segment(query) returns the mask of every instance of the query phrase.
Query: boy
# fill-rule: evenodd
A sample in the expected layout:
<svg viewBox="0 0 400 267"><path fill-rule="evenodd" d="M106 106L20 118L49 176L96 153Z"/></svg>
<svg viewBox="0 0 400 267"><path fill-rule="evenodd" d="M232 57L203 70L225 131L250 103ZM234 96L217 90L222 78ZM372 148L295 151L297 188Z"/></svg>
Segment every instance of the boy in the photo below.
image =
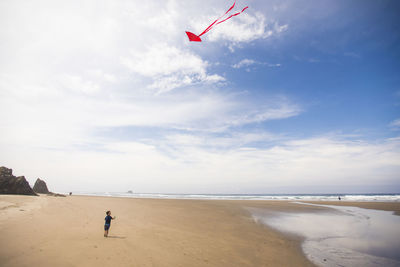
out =
<svg viewBox="0 0 400 267"><path fill-rule="evenodd" d="M106 214L107 216L105 218L105 223L104 228L105 232L104 233L104 237L108 237L108 232L110 227L111 221L112 220L116 218L115 216L113 217L111 217L111 211L107 211Z"/></svg>

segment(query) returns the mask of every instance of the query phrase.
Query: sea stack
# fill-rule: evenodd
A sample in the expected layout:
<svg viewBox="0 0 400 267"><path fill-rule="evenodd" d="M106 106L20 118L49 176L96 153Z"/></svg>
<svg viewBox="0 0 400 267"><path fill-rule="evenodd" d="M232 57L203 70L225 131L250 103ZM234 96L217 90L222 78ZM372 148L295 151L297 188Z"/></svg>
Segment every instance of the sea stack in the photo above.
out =
<svg viewBox="0 0 400 267"><path fill-rule="evenodd" d="M44 181L39 178L38 178L35 183L33 187L33 191L37 193L44 194L48 194L50 193L45 182L46 181Z"/></svg>
<svg viewBox="0 0 400 267"><path fill-rule="evenodd" d="M15 177L12 173L12 169L11 169L4 167L0 167L0 194L12 194L33 195L37 195L32 189L27 181L24 176Z"/></svg>

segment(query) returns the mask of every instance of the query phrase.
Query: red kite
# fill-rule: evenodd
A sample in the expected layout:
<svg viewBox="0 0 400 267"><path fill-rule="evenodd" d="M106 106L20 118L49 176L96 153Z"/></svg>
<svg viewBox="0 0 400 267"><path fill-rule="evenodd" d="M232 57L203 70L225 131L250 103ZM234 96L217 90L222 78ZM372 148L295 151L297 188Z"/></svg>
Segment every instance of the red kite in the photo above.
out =
<svg viewBox="0 0 400 267"><path fill-rule="evenodd" d="M233 5L220 17L216 20L210 25L200 34L198 35L194 34L191 32L186 31L186 33L189 39L189 41L200 42L202 41L200 37L201 36L211 30L213 26L215 26L231 18L240 14L249 7L247 6L244 8L239 12L233 14L228 17L227 18L220 21L218 21L222 18L234 8L236 1L235 1Z"/></svg>

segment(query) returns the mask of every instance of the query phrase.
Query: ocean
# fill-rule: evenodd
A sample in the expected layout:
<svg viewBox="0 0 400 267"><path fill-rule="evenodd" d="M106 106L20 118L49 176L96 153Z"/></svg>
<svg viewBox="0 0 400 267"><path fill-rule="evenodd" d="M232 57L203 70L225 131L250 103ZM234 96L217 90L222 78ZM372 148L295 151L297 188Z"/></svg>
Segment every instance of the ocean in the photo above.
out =
<svg viewBox="0 0 400 267"><path fill-rule="evenodd" d="M217 199L226 200L280 200L299 201L303 200L312 201L337 201L340 195L341 201L361 201L394 202L400 202L400 193L392 194L382 194L378 193L370 194L176 194L154 193L138 193L116 192L73 192L74 195L99 196L118 197L141 198L170 199L210 199L219 200Z"/></svg>

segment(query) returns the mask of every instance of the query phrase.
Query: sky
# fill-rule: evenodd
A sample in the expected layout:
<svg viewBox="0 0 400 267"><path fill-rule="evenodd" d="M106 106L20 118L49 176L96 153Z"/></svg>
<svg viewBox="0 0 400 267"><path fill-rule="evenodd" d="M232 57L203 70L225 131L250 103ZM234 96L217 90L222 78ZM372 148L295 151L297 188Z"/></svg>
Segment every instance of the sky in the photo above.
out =
<svg viewBox="0 0 400 267"><path fill-rule="evenodd" d="M37 1L1 0L0 5L0 165L12 168L15 175L24 175L32 186L37 178L45 179L51 191L62 192L76 191L96 192L201 193L249 194L258 193L400 193L400 2L395 0L272 0L268 1L238 0L233 12L249 6L245 12L217 26L202 37L203 42L188 42L185 30L198 34L230 7L234 1L191 0L187 1L168 0L62 1L41 0Z"/></svg>

